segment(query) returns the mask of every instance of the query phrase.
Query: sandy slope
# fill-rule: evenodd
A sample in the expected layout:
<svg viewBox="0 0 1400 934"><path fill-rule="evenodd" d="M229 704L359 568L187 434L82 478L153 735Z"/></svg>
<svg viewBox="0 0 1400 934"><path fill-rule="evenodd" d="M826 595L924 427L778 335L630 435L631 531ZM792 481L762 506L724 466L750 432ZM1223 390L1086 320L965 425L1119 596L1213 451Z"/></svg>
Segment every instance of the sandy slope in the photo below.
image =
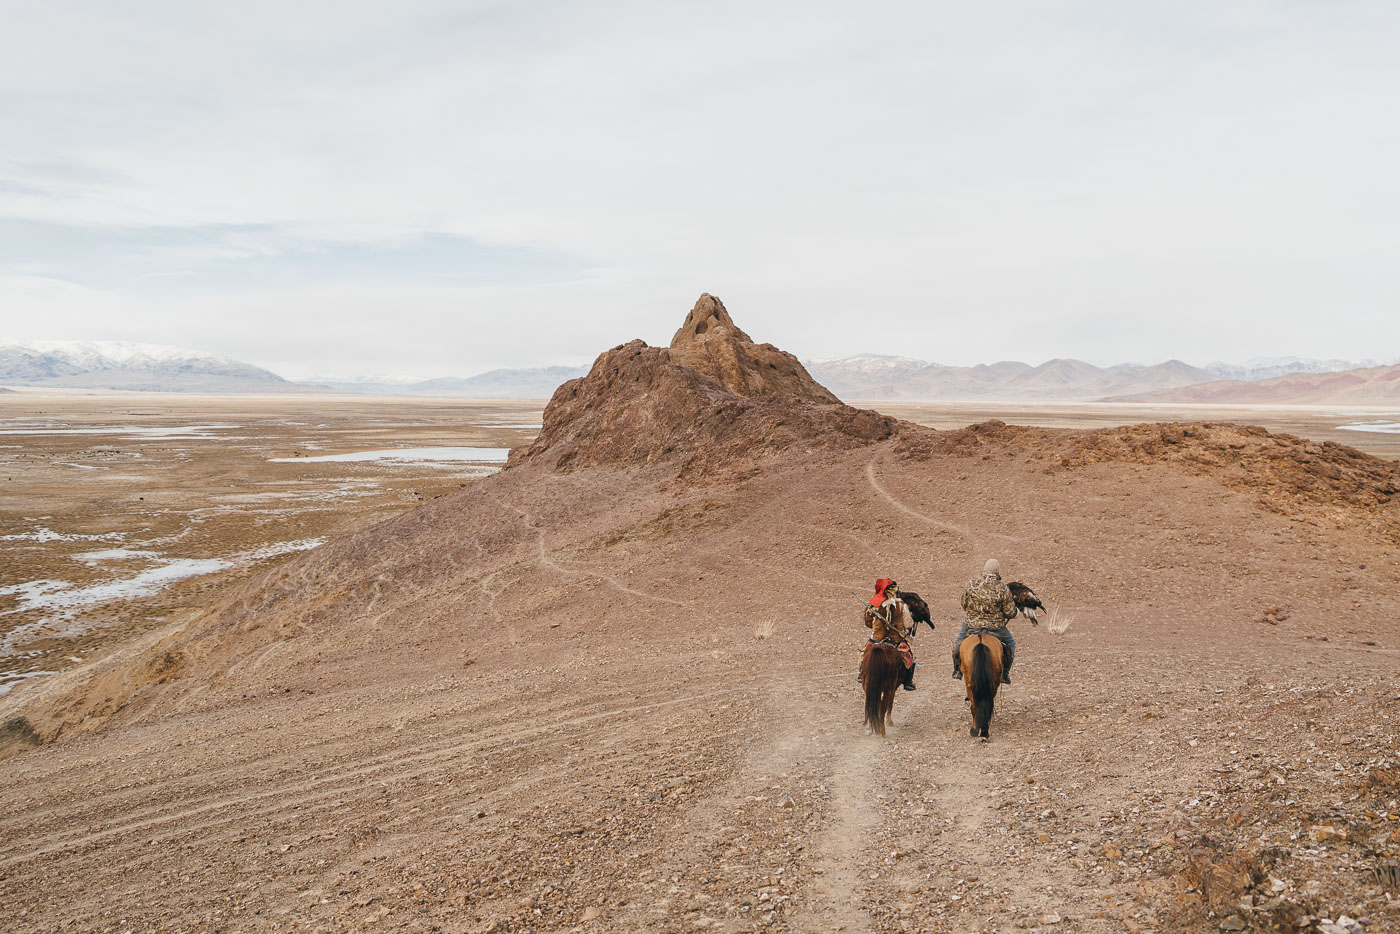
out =
<svg viewBox="0 0 1400 934"><path fill-rule="evenodd" d="M0 762L0 907L9 930L477 930L1215 931L1223 918L1260 929L1346 913L1380 931L1400 927L1400 898L1373 871L1397 855L1400 624L1385 597L1400 581L1391 465L1228 426L1093 433L986 427L957 433L898 426L887 440L833 447L790 445L761 461L678 474L678 460L560 471L541 457L285 564L140 658L30 714L37 729L71 735ZM1076 621L1062 638L1016 623L1022 651L985 746L968 740L960 686L947 677L947 654L960 584L990 555ZM864 632L854 598L884 575L927 597L940 628L919 638L920 691L900 696L889 740L863 737L854 669ZM751 416L774 439L771 407Z"/></svg>

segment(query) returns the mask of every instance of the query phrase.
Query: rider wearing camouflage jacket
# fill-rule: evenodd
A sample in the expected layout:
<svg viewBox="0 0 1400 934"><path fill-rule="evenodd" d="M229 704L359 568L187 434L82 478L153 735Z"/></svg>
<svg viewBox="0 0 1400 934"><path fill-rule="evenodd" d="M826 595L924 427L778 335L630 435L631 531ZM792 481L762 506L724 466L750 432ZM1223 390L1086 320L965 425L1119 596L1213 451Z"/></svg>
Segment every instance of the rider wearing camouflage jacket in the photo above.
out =
<svg viewBox="0 0 1400 934"><path fill-rule="evenodd" d="M984 567L983 573L965 584L961 601L966 616L953 648L954 678L961 678L959 647L970 630L983 629L989 630L1001 639L1005 648L1003 666L1003 681L1010 684L1009 670L1014 659L1015 642L1006 623L1019 613L1010 591L1001 579L999 561L990 558Z"/></svg>
<svg viewBox="0 0 1400 934"><path fill-rule="evenodd" d="M999 570L988 570L965 584L961 602L970 628L1002 629L1018 612L1010 591L1002 581Z"/></svg>

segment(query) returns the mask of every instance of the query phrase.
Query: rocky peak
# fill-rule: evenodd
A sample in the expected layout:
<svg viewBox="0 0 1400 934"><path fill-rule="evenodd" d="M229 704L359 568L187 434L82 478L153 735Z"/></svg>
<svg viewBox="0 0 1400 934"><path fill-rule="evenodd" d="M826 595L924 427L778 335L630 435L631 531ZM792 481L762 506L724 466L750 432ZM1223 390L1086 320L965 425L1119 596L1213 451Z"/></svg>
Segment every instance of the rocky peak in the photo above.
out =
<svg viewBox="0 0 1400 934"><path fill-rule="evenodd" d="M752 339L735 325L721 300L705 292L688 314L683 324L673 337L670 346L672 353L683 351L694 344L716 340L738 340L748 343L753 343Z"/></svg>
<svg viewBox="0 0 1400 934"><path fill-rule="evenodd" d="M852 447L885 439L895 431L895 419L844 405L809 375L796 357L768 344L756 344L735 324L718 298L703 294L667 348L656 348L636 340L600 354L587 376L561 384L545 410L541 432L529 448L513 450L509 465L540 461L562 471L596 465L637 466L675 460L690 472L720 469L788 451Z"/></svg>
<svg viewBox="0 0 1400 934"><path fill-rule="evenodd" d="M670 362L688 367L717 382L730 392L746 398L783 397L797 401L837 404L841 401L813 379L796 357L769 344L755 344L747 334L736 326L722 302L712 295L702 294L671 341L669 348Z"/></svg>

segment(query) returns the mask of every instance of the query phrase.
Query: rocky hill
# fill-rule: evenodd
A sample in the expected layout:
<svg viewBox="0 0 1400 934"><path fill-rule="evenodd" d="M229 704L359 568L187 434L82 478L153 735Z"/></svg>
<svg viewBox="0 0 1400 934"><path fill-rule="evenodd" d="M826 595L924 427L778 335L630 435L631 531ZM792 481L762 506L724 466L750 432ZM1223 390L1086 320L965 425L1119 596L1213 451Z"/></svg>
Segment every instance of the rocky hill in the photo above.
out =
<svg viewBox="0 0 1400 934"><path fill-rule="evenodd" d="M527 450L512 452L511 464L544 461L559 470L598 465L641 466L664 460L681 460L691 472L699 467L751 462L776 453L866 444L887 438L895 431L896 419L844 405L811 377L795 357L768 344L756 344L735 325L720 300L703 294L667 348L655 348L635 340L602 354L585 377L567 382L556 391L544 413L542 432Z"/></svg>

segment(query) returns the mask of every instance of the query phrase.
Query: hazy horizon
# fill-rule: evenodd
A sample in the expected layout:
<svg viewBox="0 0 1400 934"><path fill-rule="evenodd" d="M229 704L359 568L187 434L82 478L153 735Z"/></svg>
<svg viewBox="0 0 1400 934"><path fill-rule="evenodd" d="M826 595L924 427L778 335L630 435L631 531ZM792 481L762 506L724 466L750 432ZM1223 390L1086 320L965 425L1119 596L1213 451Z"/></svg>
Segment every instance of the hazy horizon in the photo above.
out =
<svg viewBox="0 0 1400 934"><path fill-rule="evenodd" d="M1342 364L1357 368L1400 365L1400 358L1348 360L1311 358L1297 355L1252 358L1239 361L1212 361L1202 362L1177 360L1100 362L1076 357L1051 358L1043 361L988 360L973 364L950 364L900 355L857 352L840 357L800 360L807 367L839 364L863 358L875 358L930 366L969 367L1016 363L1036 368L1061 360L1086 363L1102 369L1130 367L1150 367L1179 362L1200 369L1215 367L1252 368L1260 369L1294 363L1313 364L1333 369ZM386 372L336 372L332 370L310 373L272 371L276 375L295 382L318 382L411 383L438 380L469 380L495 373L512 373L554 370L587 370L593 360L580 363L531 363L518 367L498 367L472 372L444 372L426 376ZM76 349L72 344L96 351L117 349L118 357L135 352L154 352L157 358L166 352L186 351L198 354L214 353L204 348L180 347L142 342L77 341L35 339L27 341L13 341L0 334L0 350L15 346L42 352ZM257 365L254 361L233 359L239 362ZM0 373L0 383L6 381Z"/></svg>

